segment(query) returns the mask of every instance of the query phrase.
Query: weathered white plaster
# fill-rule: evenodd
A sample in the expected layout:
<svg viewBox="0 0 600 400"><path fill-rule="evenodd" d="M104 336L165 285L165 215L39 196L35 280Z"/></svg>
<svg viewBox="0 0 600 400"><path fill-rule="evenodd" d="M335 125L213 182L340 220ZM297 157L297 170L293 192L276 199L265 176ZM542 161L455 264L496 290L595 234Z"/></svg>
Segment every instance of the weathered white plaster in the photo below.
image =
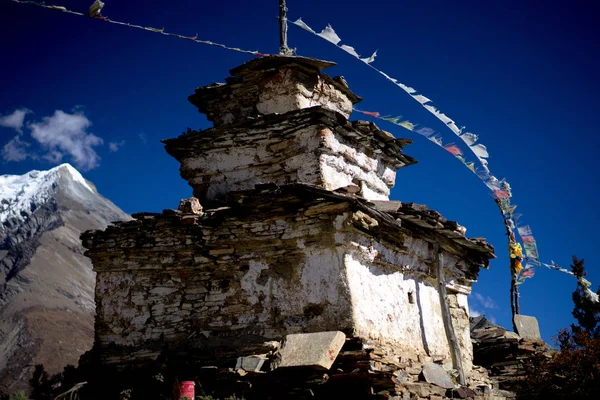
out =
<svg viewBox="0 0 600 400"><path fill-rule="evenodd" d="M258 317L258 321L265 321L272 316L275 310L284 321L287 333L324 330L349 324L350 314L350 307L349 296L342 262L341 249L320 249L301 247L305 256L304 261L296 267L295 276L291 281L281 278L269 277L265 283L261 284L257 281L261 271L273 267L264 262L250 261L249 268L241 282L244 293L251 303L256 304L262 297L263 312ZM323 314L315 315L310 318L302 319L305 314L306 306L312 306L323 307ZM290 322L286 322L287 317L291 318Z"/></svg>
<svg viewBox="0 0 600 400"><path fill-rule="evenodd" d="M263 262L258 262L253 260L248 263L249 269L243 277L241 281L241 286L244 291L246 295L246 298L250 304L256 304L259 300L258 295L261 293L268 293L268 286L259 284L257 280L262 270L269 268L269 266Z"/></svg>
<svg viewBox="0 0 600 400"><path fill-rule="evenodd" d="M361 235L348 235L345 240L352 246L352 251L347 252L344 259L353 309L354 328L359 336L366 337L401 351L417 354L443 356L450 360L450 351L441 313L440 299L436 281L429 274L429 264L431 255L428 245L424 240L407 237L405 244L407 249L400 251L377 241L370 241ZM464 307L467 295L451 293L448 297L452 308L453 324L458 339L465 370L472 369L472 346L470 340L468 313ZM455 261L448 255L443 263L449 265Z"/></svg>
<svg viewBox="0 0 600 400"><path fill-rule="evenodd" d="M448 354L447 340L441 324L441 311L435 299L437 292L433 287L425 285L405 276L399 271L385 271L363 259L356 254L346 254L345 261L350 291L352 298L354 325L357 335L368 338L393 347L402 351L424 355L428 354L424 342L429 350L438 354ZM413 298L414 303L409 303L409 294Z"/></svg>
<svg viewBox="0 0 600 400"><path fill-rule="evenodd" d="M320 155L320 163L324 182L327 189L332 190L352 184L360 184L361 188L360 196L372 200L389 200L390 188L394 186L395 173L378 158L369 157L363 152L358 150L350 144L343 143L339 135L335 135L330 129L323 129L322 136L328 153Z"/></svg>
<svg viewBox="0 0 600 400"><path fill-rule="evenodd" d="M468 296L461 293L455 293L458 307L453 310L453 316L455 320L463 322L454 323L454 327L462 354L461 354L465 370L468 371L472 369L473 363L473 348L471 340L469 318Z"/></svg>
<svg viewBox="0 0 600 400"><path fill-rule="evenodd" d="M265 183L287 184L294 182L302 182L321 186L329 190L333 190L353 184L361 186L360 196L372 200L389 200L390 188L394 185L395 171L377 155L369 156L353 147L352 143L346 143L344 138L328 129L320 129L312 126L298 130L283 137L263 137L257 132L251 132L252 141L247 139L248 145L238 143L234 146L219 147L219 151L207 151L196 157L186 159L182 161L182 168L190 176L188 180L192 186L206 188L205 198L210 199L220 198L230 191L248 190L253 189L256 184ZM220 137L220 145L228 142L228 137Z"/></svg>
<svg viewBox="0 0 600 400"><path fill-rule="evenodd" d="M396 354L439 356L451 360L441 312L437 282L432 272L433 248L425 239L400 234L391 241L379 237L385 221L375 219L364 210L353 209L346 203L333 203L320 199L311 203L299 202L300 210L274 215L268 213L257 219L248 214L246 219L226 218L216 226L199 224L200 232L181 230L180 221L163 218L155 219L164 228L143 230L123 230L101 242L103 255L94 264L98 274L97 294L99 327L98 342L101 346L129 346L129 357L138 357L134 351L148 342L179 343L191 334L232 335L247 331L267 339L279 339L288 333L345 330L356 336L377 342ZM472 361L466 294L449 291L448 300L465 367L469 371ZM449 276L461 281L461 275L452 275L457 259L444 251L443 264ZM204 249L189 248L201 238L206 244ZM146 251L145 242L152 242L152 248ZM373 229L372 235L362 229ZM203 254L208 250L210 259Z"/></svg>
<svg viewBox="0 0 600 400"><path fill-rule="evenodd" d="M256 106L258 111L263 114L283 113L309 107L320 106L341 113L348 119L352 111L352 104L348 97L343 94L332 85L324 81L321 76L317 76L317 80L315 85L306 86L298 82L297 75L297 71L289 69L281 69L275 76L270 78L259 95L259 100Z"/></svg>

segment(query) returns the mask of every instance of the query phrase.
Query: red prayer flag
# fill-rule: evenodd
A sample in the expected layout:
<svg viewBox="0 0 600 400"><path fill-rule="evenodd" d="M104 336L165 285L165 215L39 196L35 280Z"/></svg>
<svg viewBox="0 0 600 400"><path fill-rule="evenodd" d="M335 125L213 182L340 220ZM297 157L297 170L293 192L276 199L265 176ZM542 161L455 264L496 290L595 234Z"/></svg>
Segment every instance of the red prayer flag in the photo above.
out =
<svg viewBox="0 0 600 400"><path fill-rule="evenodd" d="M461 150L455 145L445 145L447 146L443 146L443 148L455 156L461 155L463 154Z"/></svg>
<svg viewBox="0 0 600 400"><path fill-rule="evenodd" d="M535 241L534 237L530 235L525 235L520 237L524 243L534 243Z"/></svg>
<svg viewBox="0 0 600 400"><path fill-rule="evenodd" d="M526 278L530 278L534 276L535 272L536 271L532 268L526 268L521 274L522 277Z"/></svg>
<svg viewBox="0 0 600 400"><path fill-rule="evenodd" d="M364 114L374 117L379 118L380 116L381 115L377 112L372 112L364 111L360 111Z"/></svg>
<svg viewBox="0 0 600 400"><path fill-rule="evenodd" d="M495 196L499 199L503 199L508 198L510 197L507 191L503 190L496 190L493 192Z"/></svg>

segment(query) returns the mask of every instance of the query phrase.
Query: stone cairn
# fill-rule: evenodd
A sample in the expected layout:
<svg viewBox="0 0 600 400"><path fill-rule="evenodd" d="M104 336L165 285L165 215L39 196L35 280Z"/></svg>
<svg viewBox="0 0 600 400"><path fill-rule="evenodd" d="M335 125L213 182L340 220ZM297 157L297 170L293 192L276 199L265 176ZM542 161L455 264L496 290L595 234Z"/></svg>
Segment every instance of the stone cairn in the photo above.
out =
<svg viewBox="0 0 600 400"><path fill-rule="evenodd" d="M193 198L183 200L177 210L134 214L132 221L116 223L103 231L87 231L81 238L97 274L95 342L86 362L123 371L145 368L178 370L178 380L197 380L197 393L252 399L443 399L447 398L504 399L513 395L499 390L484 368L473 366L467 299L480 268L486 268L494 250L483 238L465 238L465 228L422 205L388 200L397 170L417 162L402 152L410 140L398 139L369 122L347 120L358 100L342 78L331 78L320 71L333 63L301 57L271 56L252 60L232 70L225 82L198 88L189 99L215 126L202 131L189 130L177 138L164 140L166 151L181 163L180 173L193 189Z"/></svg>

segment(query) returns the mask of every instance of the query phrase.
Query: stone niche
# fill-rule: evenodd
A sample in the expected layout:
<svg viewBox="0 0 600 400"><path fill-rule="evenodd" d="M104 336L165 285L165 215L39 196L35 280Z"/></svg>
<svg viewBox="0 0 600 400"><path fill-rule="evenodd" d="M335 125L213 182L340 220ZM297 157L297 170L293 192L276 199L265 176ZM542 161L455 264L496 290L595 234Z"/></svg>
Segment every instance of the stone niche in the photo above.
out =
<svg viewBox="0 0 600 400"><path fill-rule="evenodd" d="M157 362L168 356L173 361L179 354L188 362L230 365L236 357L269 351L269 341L282 339L286 334L338 330L388 348L392 353L431 356L450 361L450 352L442 320L438 288L431 271L436 255L432 243L440 245L449 289L448 302L466 370L471 368L472 350L469 332L467 296L480 268L486 266L494 249L482 240L465 238L458 225L425 208L393 201L370 201L304 184L270 185L230 194L227 206L195 214L172 210L159 214L136 214L133 221L121 222L102 231L89 231L81 237L97 273L96 301L97 305L95 350L102 364L123 366Z"/></svg>
<svg viewBox="0 0 600 400"><path fill-rule="evenodd" d="M222 201L228 192L253 189L255 185L267 183L286 184L301 182L332 190L353 185L359 188L358 195L368 199L387 200L395 181L397 169L415 163L414 159L402 153L403 147L412 142L407 139L399 139L369 123L347 121L353 106L360 99L348 89L343 78L331 78L319 71L334 64L305 58L272 56L251 61L231 71L233 77L227 79L227 84L215 84L197 89L189 100L214 123L215 127L201 131L191 130L177 138L164 141L166 151L181 163L180 172L193 189L194 196L202 202Z"/></svg>

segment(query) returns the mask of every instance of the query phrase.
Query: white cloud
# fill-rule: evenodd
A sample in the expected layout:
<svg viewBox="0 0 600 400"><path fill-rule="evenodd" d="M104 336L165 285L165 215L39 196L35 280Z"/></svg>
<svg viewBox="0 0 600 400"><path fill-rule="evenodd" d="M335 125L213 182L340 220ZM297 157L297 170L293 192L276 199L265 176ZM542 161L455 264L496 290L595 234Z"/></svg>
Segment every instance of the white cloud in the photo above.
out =
<svg viewBox="0 0 600 400"><path fill-rule="evenodd" d="M1 154L4 161L12 161L17 162L22 161L29 157L34 158L34 156L28 153L28 148L30 144L22 140L18 134L6 144L3 146Z"/></svg>
<svg viewBox="0 0 600 400"><path fill-rule="evenodd" d="M124 139L119 142L109 142L108 147L109 145L109 149L111 152L115 152L118 151L120 147L122 147L125 143Z"/></svg>
<svg viewBox="0 0 600 400"><path fill-rule="evenodd" d="M140 139L144 145L147 144L147 138L145 134L146 133L141 133L138 135Z"/></svg>
<svg viewBox="0 0 600 400"><path fill-rule="evenodd" d="M27 125L31 132L31 136L48 152L42 157L53 162L58 162L66 155L70 156L76 167L85 170L89 170L98 167L100 158L94 149L94 146L100 146L104 141L99 137L86 131L92 125L88 118L81 112L76 112L71 114L63 112L62 110L56 110L52 116L43 118L42 122L35 122Z"/></svg>
<svg viewBox="0 0 600 400"><path fill-rule="evenodd" d="M57 164L61 163L63 158L64 154L59 151L53 150L55 151L51 151L43 156L43 158L53 164Z"/></svg>
<svg viewBox="0 0 600 400"><path fill-rule="evenodd" d="M484 317L491 322L496 325L497 321L494 315L486 313L477 307L472 307L470 303L469 306L469 316L472 317L477 317L482 315L486 316Z"/></svg>
<svg viewBox="0 0 600 400"><path fill-rule="evenodd" d="M470 317L477 317L483 314L478 310L472 307L470 307L469 311Z"/></svg>
<svg viewBox="0 0 600 400"><path fill-rule="evenodd" d="M15 110L12 114L0 117L0 126L14 129L22 135L22 127L23 129L25 115L31 112L31 111L25 108Z"/></svg>
<svg viewBox="0 0 600 400"><path fill-rule="evenodd" d="M471 293L473 296L478 302L481 306L487 309L493 309L498 308L498 307L492 298L488 296L484 296L476 292Z"/></svg>

